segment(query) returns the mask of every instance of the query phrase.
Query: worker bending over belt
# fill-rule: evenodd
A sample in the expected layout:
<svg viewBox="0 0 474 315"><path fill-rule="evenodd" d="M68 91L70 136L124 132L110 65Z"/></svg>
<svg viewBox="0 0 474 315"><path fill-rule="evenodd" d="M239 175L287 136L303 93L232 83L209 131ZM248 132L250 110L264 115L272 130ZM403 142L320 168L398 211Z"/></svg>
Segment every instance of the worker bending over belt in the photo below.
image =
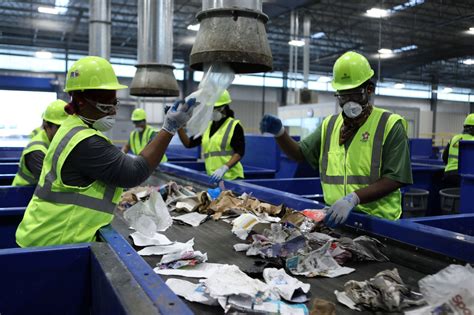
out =
<svg viewBox="0 0 474 315"><path fill-rule="evenodd" d="M460 177L458 173L459 142L462 140L474 141L474 113L467 116L464 122L464 129L462 134L455 135L448 143L444 151L442 156L443 160L446 165L444 173L443 182L444 187L460 187Z"/></svg>
<svg viewBox="0 0 474 315"><path fill-rule="evenodd" d="M61 100L57 100L49 104L42 117L43 119L43 124L41 129L33 136L28 144L23 151L20 161L18 171L13 181L12 186L23 186L36 185L40 176L43 165L43 161L51 141L62 123L68 116L64 108L67 103Z"/></svg>
<svg viewBox="0 0 474 315"><path fill-rule="evenodd" d="M342 113L326 117L321 125L308 137L297 143L286 133L281 120L274 116L265 115L260 126L262 132L272 133L282 150L291 158L298 161L306 161L319 170L325 203L330 206L326 216L326 223L331 226L344 223L354 208L367 214L391 220L399 219L402 212L400 187L412 183L412 177L408 141L406 131L406 121L400 116L373 106L374 83L370 80L374 73L365 57L355 52L347 52L337 59L333 69L332 87L336 90L336 99L342 109Z"/></svg>
<svg viewBox="0 0 474 315"><path fill-rule="evenodd" d="M214 105L212 120L202 136L195 138L189 138L184 129L177 130L184 147L191 148L202 144L202 151L204 155L206 171L211 177L211 182L217 182L223 179L228 180L233 180L239 178L244 178L243 166L240 162L245 153L245 142L244 131L239 120L234 118L234 112L230 109L229 105L232 101L229 93L226 89Z"/></svg>
<svg viewBox="0 0 474 315"><path fill-rule="evenodd" d="M131 119L135 126L135 130L131 132L128 143L122 148L123 153L127 153L130 151L137 156L156 135L157 131L147 124L146 117L146 113L144 109L138 108L132 112ZM168 160L165 154L160 162L162 163Z"/></svg>
<svg viewBox="0 0 474 315"><path fill-rule="evenodd" d="M68 72L66 80L65 91L71 95L71 101L65 108L70 115L62 124L51 143L45 158L39 182L16 233L16 241L21 247L40 246L94 241L97 230L112 221L114 210L120 199L123 189L136 186L146 179L160 162L168 145L176 131L189 120L195 99L177 102L165 117L163 128L157 135L141 152L136 158L127 155L113 145L102 132L109 130L114 125L118 102L116 95L116 90L127 88L119 83L110 63L105 59L98 57L85 57L75 62Z"/></svg>

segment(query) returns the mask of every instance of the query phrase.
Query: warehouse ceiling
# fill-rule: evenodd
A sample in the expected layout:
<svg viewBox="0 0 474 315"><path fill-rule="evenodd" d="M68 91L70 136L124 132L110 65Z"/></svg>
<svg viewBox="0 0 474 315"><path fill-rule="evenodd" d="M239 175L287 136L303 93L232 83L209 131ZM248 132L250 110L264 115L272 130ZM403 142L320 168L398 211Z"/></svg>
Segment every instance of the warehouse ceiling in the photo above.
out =
<svg viewBox="0 0 474 315"><path fill-rule="evenodd" d="M311 34L319 34L310 40L310 72L315 73L330 73L332 65L338 56L348 50L356 50L367 56L380 78L410 82L438 83L442 85L465 87L474 89L474 65L464 64L467 59L474 59L474 34L469 34L468 29L474 27L474 0L392 1L302 0L264 0L264 12L270 16L270 21L267 25L268 36L274 59L274 71L287 71L289 63L290 16L292 8L299 14L300 30L298 38L302 38L303 18L305 14L311 17ZM63 52L86 54L88 50L88 34L89 0L69 0L65 14L52 15L38 12L38 6L54 6L55 0L9 1L1 0L0 5L0 48L14 48L34 51L41 48L56 52ZM134 0L112 0L112 57L136 58L137 8ZM196 32L187 29L188 25L196 23L195 15L201 8L201 0L175 0L174 11L174 60L187 63ZM375 7L392 11L389 15L381 19L366 16L366 11ZM378 48L386 48L396 52L389 58L379 59ZM302 57L298 63L302 69ZM301 58L303 49L298 48Z"/></svg>

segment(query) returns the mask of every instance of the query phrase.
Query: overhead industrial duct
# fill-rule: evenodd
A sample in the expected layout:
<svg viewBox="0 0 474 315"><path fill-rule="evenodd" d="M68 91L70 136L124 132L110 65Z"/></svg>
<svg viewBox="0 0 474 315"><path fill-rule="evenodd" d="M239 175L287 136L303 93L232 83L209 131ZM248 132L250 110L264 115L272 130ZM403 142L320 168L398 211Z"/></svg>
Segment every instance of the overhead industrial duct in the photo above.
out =
<svg viewBox="0 0 474 315"><path fill-rule="evenodd" d="M137 96L153 96L158 97L175 96L179 96L179 86L174 76L172 63L173 59L173 0L138 0L138 32L137 49L138 59L137 70L132 82L130 89L130 94Z"/></svg>
<svg viewBox="0 0 474 315"><path fill-rule="evenodd" d="M265 28L268 18L262 11L262 0L203 0L202 11L197 14L196 18L200 23L200 27L190 55L190 67L196 70L203 70L203 65L219 62L228 63L236 73L254 73L270 71L272 67L272 56Z"/></svg>
<svg viewBox="0 0 474 315"><path fill-rule="evenodd" d="M90 0L89 37L89 55L94 56L99 56L108 59L110 58L111 36L110 30L111 22L111 0Z"/></svg>

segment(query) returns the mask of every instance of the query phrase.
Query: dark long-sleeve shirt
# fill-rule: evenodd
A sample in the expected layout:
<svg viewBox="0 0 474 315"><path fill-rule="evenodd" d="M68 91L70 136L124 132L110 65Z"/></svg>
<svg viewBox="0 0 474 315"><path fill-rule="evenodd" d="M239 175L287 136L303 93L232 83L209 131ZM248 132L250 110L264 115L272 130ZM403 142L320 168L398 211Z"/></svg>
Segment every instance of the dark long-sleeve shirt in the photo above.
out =
<svg viewBox="0 0 474 315"><path fill-rule="evenodd" d="M38 150L36 150L29 153L24 156L26 166L31 173L33 174L34 178L39 179L41 172L45 155L44 153Z"/></svg>
<svg viewBox="0 0 474 315"><path fill-rule="evenodd" d="M111 186L126 188L134 187L140 184L149 177L152 171L145 159L141 156L133 157L125 154L114 145L108 142L103 138L99 136L92 136L81 141L70 153L63 166L61 175L64 183L68 185L83 187L90 185L93 181L99 180Z"/></svg>
<svg viewBox="0 0 474 315"><path fill-rule="evenodd" d="M238 154L243 157L245 153L245 140L244 131L241 125L237 124L235 127L233 135L230 144L234 152ZM212 122L210 132L210 137L220 128L227 118L226 117L216 122ZM190 143L189 147L196 147L202 143L202 136L195 138L194 137L190 138Z"/></svg>

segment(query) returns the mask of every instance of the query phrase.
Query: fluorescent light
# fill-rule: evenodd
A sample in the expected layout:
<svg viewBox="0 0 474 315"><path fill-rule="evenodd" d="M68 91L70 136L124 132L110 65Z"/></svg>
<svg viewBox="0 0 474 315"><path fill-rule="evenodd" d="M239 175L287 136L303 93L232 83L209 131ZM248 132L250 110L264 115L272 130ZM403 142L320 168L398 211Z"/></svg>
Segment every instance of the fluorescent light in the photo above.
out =
<svg viewBox="0 0 474 315"><path fill-rule="evenodd" d="M305 42L302 40L291 40L287 43L290 45L298 47L301 47L305 45Z"/></svg>
<svg viewBox="0 0 474 315"><path fill-rule="evenodd" d="M442 93L447 93L445 94L453 92L453 89L448 87L445 87L442 91Z"/></svg>
<svg viewBox="0 0 474 315"><path fill-rule="evenodd" d="M394 88L398 89L402 89L405 88L405 84L401 83L396 83L395 85L394 83Z"/></svg>
<svg viewBox="0 0 474 315"><path fill-rule="evenodd" d="M200 26L200 24L191 24L193 25L188 25L187 28L188 30L197 31L199 30Z"/></svg>
<svg viewBox="0 0 474 315"><path fill-rule="evenodd" d="M320 76L317 81L317 82L326 83L331 81L332 79L331 77L325 76Z"/></svg>
<svg viewBox="0 0 474 315"><path fill-rule="evenodd" d="M366 11L366 15L369 17L376 18L382 18L388 16L389 12L386 10L378 8L372 8Z"/></svg>
<svg viewBox="0 0 474 315"><path fill-rule="evenodd" d="M393 53L398 53L414 50L418 48L418 46L416 45L410 45L406 46L399 48L393 50Z"/></svg>
<svg viewBox="0 0 474 315"><path fill-rule="evenodd" d="M55 14L55 15L59 14L59 10L57 8L53 7L44 7L40 6L39 8L38 6L38 12L42 13L51 14Z"/></svg>
<svg viewBox="0 0 474 315"><path fill-rule="evenodd" d="M472 34L474 35L474 27L470 27L468 31L467 32L467 33Z"/></svg>
<svg viewBox="0 0 474 315"><path fill-rule="evenodd" d="M378 50L378 53L383 54L391 54L394 52L390 49L384 48L382 48Z"/></svg>
<svg viewBox="0 0 474 315"><path fill-rule="evenodd" d="M467 60L463 60L462 63L466 65L473 65L474 63L474 59L465 59Z"/></svg>
<svg viewBox="0 0 474 315"><path fill-rule="evenodd" d="M323 32L318 32L313 34L312 33L311 38L316 39L322 38L326 36L327 35Z"/></svg>
<svg viewBox="0 0 474 315"><path fill-rule="evenodd" d="M52 53L48 51L37 51L35 54L36 57L42 59L52 59L53 57Z"/></svg>
<svg viewBox="0 0 474 315"><path fill-rule="evenodd" d="M423 4L426 1L422 0L410 0L402 4L395 6L391 9L391 12L403 11L404 10L408 9L408 8Z"/></svg>

